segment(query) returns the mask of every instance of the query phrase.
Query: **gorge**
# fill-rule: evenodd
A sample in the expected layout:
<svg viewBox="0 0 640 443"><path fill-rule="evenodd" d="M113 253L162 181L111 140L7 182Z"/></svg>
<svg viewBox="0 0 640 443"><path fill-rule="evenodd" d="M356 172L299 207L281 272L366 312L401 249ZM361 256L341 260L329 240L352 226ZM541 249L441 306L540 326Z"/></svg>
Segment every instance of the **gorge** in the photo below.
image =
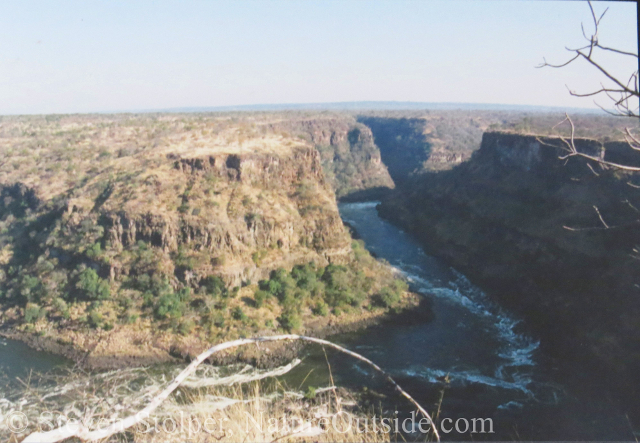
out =
<svg viewBox="0 0 640 443"><path fill-rule="evenodd" d="M98 339L83 350L97 368L127 350L126 365L166 361L195 355L204 345L203 337L215 330L215 338L269 332L265 320L282 326L279 304L268 301L269 310L254 306L254 288L275 270L313 262L322 267L348 263L361 253L342 226L341 217L372 253L393 265L362 272L382 275L360 302L372 311L336 304L328 317L311 315L312 304L304 305L303 328L316 322L346 323L375 315L375 294L399 274L431 302L430 314L409 322L383 322L364 331L335 335L335 339L381 363L430 405L437 402L440 389L447 385L442 409L447 416L495 416L501 432L487 438L630 438L625 414L637 420L638 342L637 264L629 255L639 242L635 208L640 207L635 189L638 177L600 169L572 159L564 165L553 146L559 140L513 133L522 116L442 113L387 115L325 113L149 118L65 123L65 131L19 120L4 127L5 149L13 152L1 171L4 238L3 249L4 294L15 299L39 292L47 312L19 330L36 345L54 341L63 346L78 345L83 312L69 312L70 321L55 300L64 290L79 291L76 273L54 287L42 277L57 275L61 266L90 268L116 292L137 301L130 307L101 302L99 324L87 326ZM175 291L190 287L198 301L200 282L213 274L238 295L228 301L225 327L197 324L185 333L151 333L152 319L135 319L130 327L123 315L144 306L143 291L126 279L167 274ZM323 385L324 356L311 349L306 361L287 376L297 386L313 368L308 386ZM363 370L338 359L334 374L342 385L359 389ZM3 309L3 333L20 324L25 307ZM81 171L76 180L39 164L53 158L60 155L67 171ZM20 265L41 278L40 287L10 276ZM605 143L605 158L627 156L622 143ZM185 312L179 321L165 320L164 327L175 328L203 314ZM229 313L240 306L249 317L246 324ZM22 134L34 131L41 142L12 134L18 126ZM598 142L579 141L583 149L600 150ZM604 230L593 205L614 229ZM16 252L27 246L39 252L25 257ZM55 144L42 139L59 130ZM20 150L20 141L34 151Z"/></svg>

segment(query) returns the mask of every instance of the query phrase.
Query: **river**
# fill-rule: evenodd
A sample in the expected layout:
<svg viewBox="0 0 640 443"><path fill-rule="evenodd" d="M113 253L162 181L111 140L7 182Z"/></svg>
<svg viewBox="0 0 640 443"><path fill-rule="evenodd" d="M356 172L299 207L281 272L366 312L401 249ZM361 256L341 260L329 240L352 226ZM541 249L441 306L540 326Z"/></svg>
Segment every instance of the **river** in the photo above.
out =
<svg viewBox="0 0 640 443"><path fill-rule="evenodd" d="M427 256L414 238L378 216L375 202L339 204L340 213L344 221L353 226L371 252L391 265L409 281L412 290L422 294L432 301L433 319L415 322L390 322L357 332L332 336L331 340L368 357L392 375L396 381L429 410L434 410L442 397L440 418L463 419L492 418L495 434L449 434L442 437L451 440L633 440L628 421L607 400L598 396L598 390L575 390L575 383L568 383L567 370L541 353L536 339L518 332L518 321L491 302L490 297L459 273L434 257ZM410 405L391 390L384 380L358 361L343 355L328 351L328 358L335 384L360 391L377 392L384 396L366 397L379 399L377 407L388 413L396 410L401 417L410 413ZM0 366L8 377L27 377L30 370L46 371L69 362L58 357L32 350L15 341L0 339ZM330 376L324 352L316 345L306 348L302 363L281 378L288 386L303 390L308 386L329 386ZM586 377L583 382L589 384L593 381Z"/></svg>
<svg viewBox="0 0 640 443"><path fill-rule="evenodd" d="M333 335L332 340L366 356L388 371L400 384L425 405L435 405L443 392L441 418L493 418L495 434L451 434L450 439L499 440L513 439L562 440L628 440L633 438L628 422L597 390L575 390L564 374L570 371L543 355L536 339L517 332L519 322L492 302L487 294L469 282L465 277L436 258L426 255L413 237L378 216L375 202L339 204L342 219L355 229L369 251L396 268L410 283L411 289L432 300L434 316L432 320L415 324L384 324L356 333ZM368 368L348 357L331 353L330 362L336 384L357 389L365 385L382 389L385 383ZM287 376L289 380L307 377L306 384L324 385L328 380L324 353L311 349L304 362ZM389 393L388 407L397 403L397 409L410 408L399 397ZM585 383L596 382L586 377Z"/></svg>

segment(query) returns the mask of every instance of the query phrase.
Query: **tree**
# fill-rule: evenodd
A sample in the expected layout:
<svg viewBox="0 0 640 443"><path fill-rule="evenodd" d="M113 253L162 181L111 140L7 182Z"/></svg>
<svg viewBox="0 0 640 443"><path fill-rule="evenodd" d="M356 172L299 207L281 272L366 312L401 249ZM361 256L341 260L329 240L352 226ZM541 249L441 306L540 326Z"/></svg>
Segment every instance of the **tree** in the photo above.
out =
<svg viewBox="0 0 640 443"><path fill-rule="evenodd" d="M104 300L109 298L110 292L109 283L105 280L101 279L96 272L96 271L91 268L86 268L80 272L76 287L82 291L88 300Z"/></svg>
<svg viewBox="0 0 640 443"><path fill-rule="evenodd" d="M588 37L583 23L581 27L583 36L588 44L577 49L565 48L574 55L568 60L559 64L551 64L544 60L540 67L562 68L581 59L587 62L601 73L608 85L601 83L599 88L589 92L579 93L568 88L571 95L578 97L599 97L606 96L613 108L607 109L596 102L594 103L608 114L618 117L632 118L637 121L640 117L639 71L636 70L630 74L628 80L612 73L610 68L603 65L598 59L598 55L604 52L609 52L621 57L633 57L638 66L638 54L605 46L600 43L599 26L608 9L608 8L598 17L593 8L592 3L588 2L593 22L593 31ZM566 113L566 118L556 126L568 122L571 127L571 135L569 139L565 137L560 138L562 145L558 147L567 152L561 159L566 159L573 156L583 157L606 167L635 172L640 172L640 167L610 162L605 160L604 156L598 157L579 151L574 143L575 128L572 119ZM640 136L636 135L627 126L624 136L630 149L640 152Z"/></svg>

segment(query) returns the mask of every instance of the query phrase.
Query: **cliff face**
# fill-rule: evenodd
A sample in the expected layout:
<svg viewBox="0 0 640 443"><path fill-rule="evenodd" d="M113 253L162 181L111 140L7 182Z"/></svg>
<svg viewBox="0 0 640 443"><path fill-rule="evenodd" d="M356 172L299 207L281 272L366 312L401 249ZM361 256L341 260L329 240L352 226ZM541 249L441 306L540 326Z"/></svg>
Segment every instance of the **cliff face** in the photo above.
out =
<svg viewBox="0 0 640 443"><path fill-rule="evenodd" d="M167 276L175 287L194 285L207 276L220 276L230 287L264 278L273 269L313 261L319 265L348 262L352 254L349 236L340 220L334 193L323 172L320 153L306 142L259 130L253 122L216 119L186 123L176 117L154 122L141 121L105 124L106 119L70 124L60 131L57 124L38 123L39 139L10 137L0 138L0 145L7 158L0 171L2 190L2 277L6 296L19 298L24 289L10 274L19 268L39 275L38 263L50 260L54 272L72 273L49 290L51 298L72 290L75 269L78 265L93 267L100 276L116 284L126 278L143 274ZM141 264L141 244L154 256ZM11 147L35 143L31 150ZM15 165L36 165L27 171Z"/></svg>
<svg viewBox="0 0 640 443"><path fill-rule="evenodd" d="M313 143L283 131L281 115L264 114L204 115L25 117L0 122L0 241L0 334L26 339L32 344L77 358L81 354L83 364L106 367L164 361L176 356L196 356L215 342L251 335L268 335L282 329L310 334L322 334L375 321L388 309L415 306L417 301L386 265L379 263L357 242L353 241L342 223L331 184L324 174L322 156ZM332 149L346 149L350 154L371 148L371 135L333 121L327 140L313 121L302 124L317 143L333 143ZM373 154L359 162L386 173ZM257 359L262 352L237 358ZM272 353L259 360L273 362ZM236 358L224 355L222 362Z"/></svg>
<svg viewBox="0 0 640 443"><path fill-rule="evenodd" d="M472 118L466 119L461 118L453 119L427 113L423 113L418 117L390 117L360 116L357 120L371 129L376 144L380 150L382 158L394 181L399 185L405 184L411 175L432 171L447 170L459 164L470 157L472 152L480 146L481 125Z"/></svg>
<svg viewBox="0 0 640 443"><path fill-rule="evenodd" d="M346 114L325 116L321 114L308 118L292 118L270 125L271 130L288 132L296 135L308 141L317 148L320 153L323 167L328 180L336 192L337 198L348 199L366 199L375 198L395 186L381 158L379 149L375 144L371 130L366 126L357 122L354 117Z"/></svg>
<svg viewBox="0 0 640 443"><path fill-rule="evenodd" d="M504 305L525 319L525 323L542 341L542 346L554 355L580 362L597 362L596 366L613 375L622 391L637 385L640 368L640 325L637 321L640 315L638 267L640 263L634 256L633 246L640 244L640 196L634 186L640 181L637 175L623 174L574 158L564 161L557 159L562 151L544 144L561 145L558 139L544 138L542 143L535 137L493 132L484 134L481 147L468 161L450 171L420 175L399 192L384 200L380 208L381 213L417 235L429 252L444 258L455 267L486 287ZM602 145L592 140L581 139L576 142L579 150L611 160L627 155L622 143Z"/></svg>
<svg viewBox="0 0 640 443"><path fill-rule="evenodd" d="M331 189L324 177L318 152L312 148L297 148L288 156L254 153L206 155L202 157L183 157L177 154L167 154L167 162L172 165L171 176L185 188L177 211L168 214L165 208L138 210L138 203L129 202L125 211L107 201L101 212L106 230L106 241L119 252L141 240L162 249L163 253L171 254L181 249L225 258L225 264L216 267L209 263L201 263L192 270L190 278L196 280L211 274L221 275L232 286L238 285L244 281L256 281L267 276L270 270L279 267L289 268L295 264L314 261L319 264L347 262L350 254L350 240L344 230ZM163 184L151 179L151 186L155 189ZM258 261L254 253L261 256Z"/></svg>

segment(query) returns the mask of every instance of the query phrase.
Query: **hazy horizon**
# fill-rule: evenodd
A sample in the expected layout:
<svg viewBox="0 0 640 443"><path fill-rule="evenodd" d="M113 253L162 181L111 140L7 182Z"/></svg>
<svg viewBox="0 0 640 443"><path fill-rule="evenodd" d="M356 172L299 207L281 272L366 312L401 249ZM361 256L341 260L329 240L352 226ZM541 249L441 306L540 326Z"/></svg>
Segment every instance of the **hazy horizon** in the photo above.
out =
<svg viewBox="0 0 640 443"><path fill-rule="evenodd" d="M549 62L564 62L570 55L563 47L582 46L581 21L590 30L590 14L587 2L527 1L387 2L389 1L221 2L64 2L53 5L31 1L0 4L0 115L136 112L148 112L176 109L308 105L365 102L437 103L597 109L592 99L570 97L565 85L582 93L597 89L602 79L598 72L582 63L559 69L535 69L545 56ZM600 29L601 42L607 46L637 52L636 3L596 2L593 7L600 13L609 7ZM626 76L638 66L607 55L601 59Z"/></svg>

